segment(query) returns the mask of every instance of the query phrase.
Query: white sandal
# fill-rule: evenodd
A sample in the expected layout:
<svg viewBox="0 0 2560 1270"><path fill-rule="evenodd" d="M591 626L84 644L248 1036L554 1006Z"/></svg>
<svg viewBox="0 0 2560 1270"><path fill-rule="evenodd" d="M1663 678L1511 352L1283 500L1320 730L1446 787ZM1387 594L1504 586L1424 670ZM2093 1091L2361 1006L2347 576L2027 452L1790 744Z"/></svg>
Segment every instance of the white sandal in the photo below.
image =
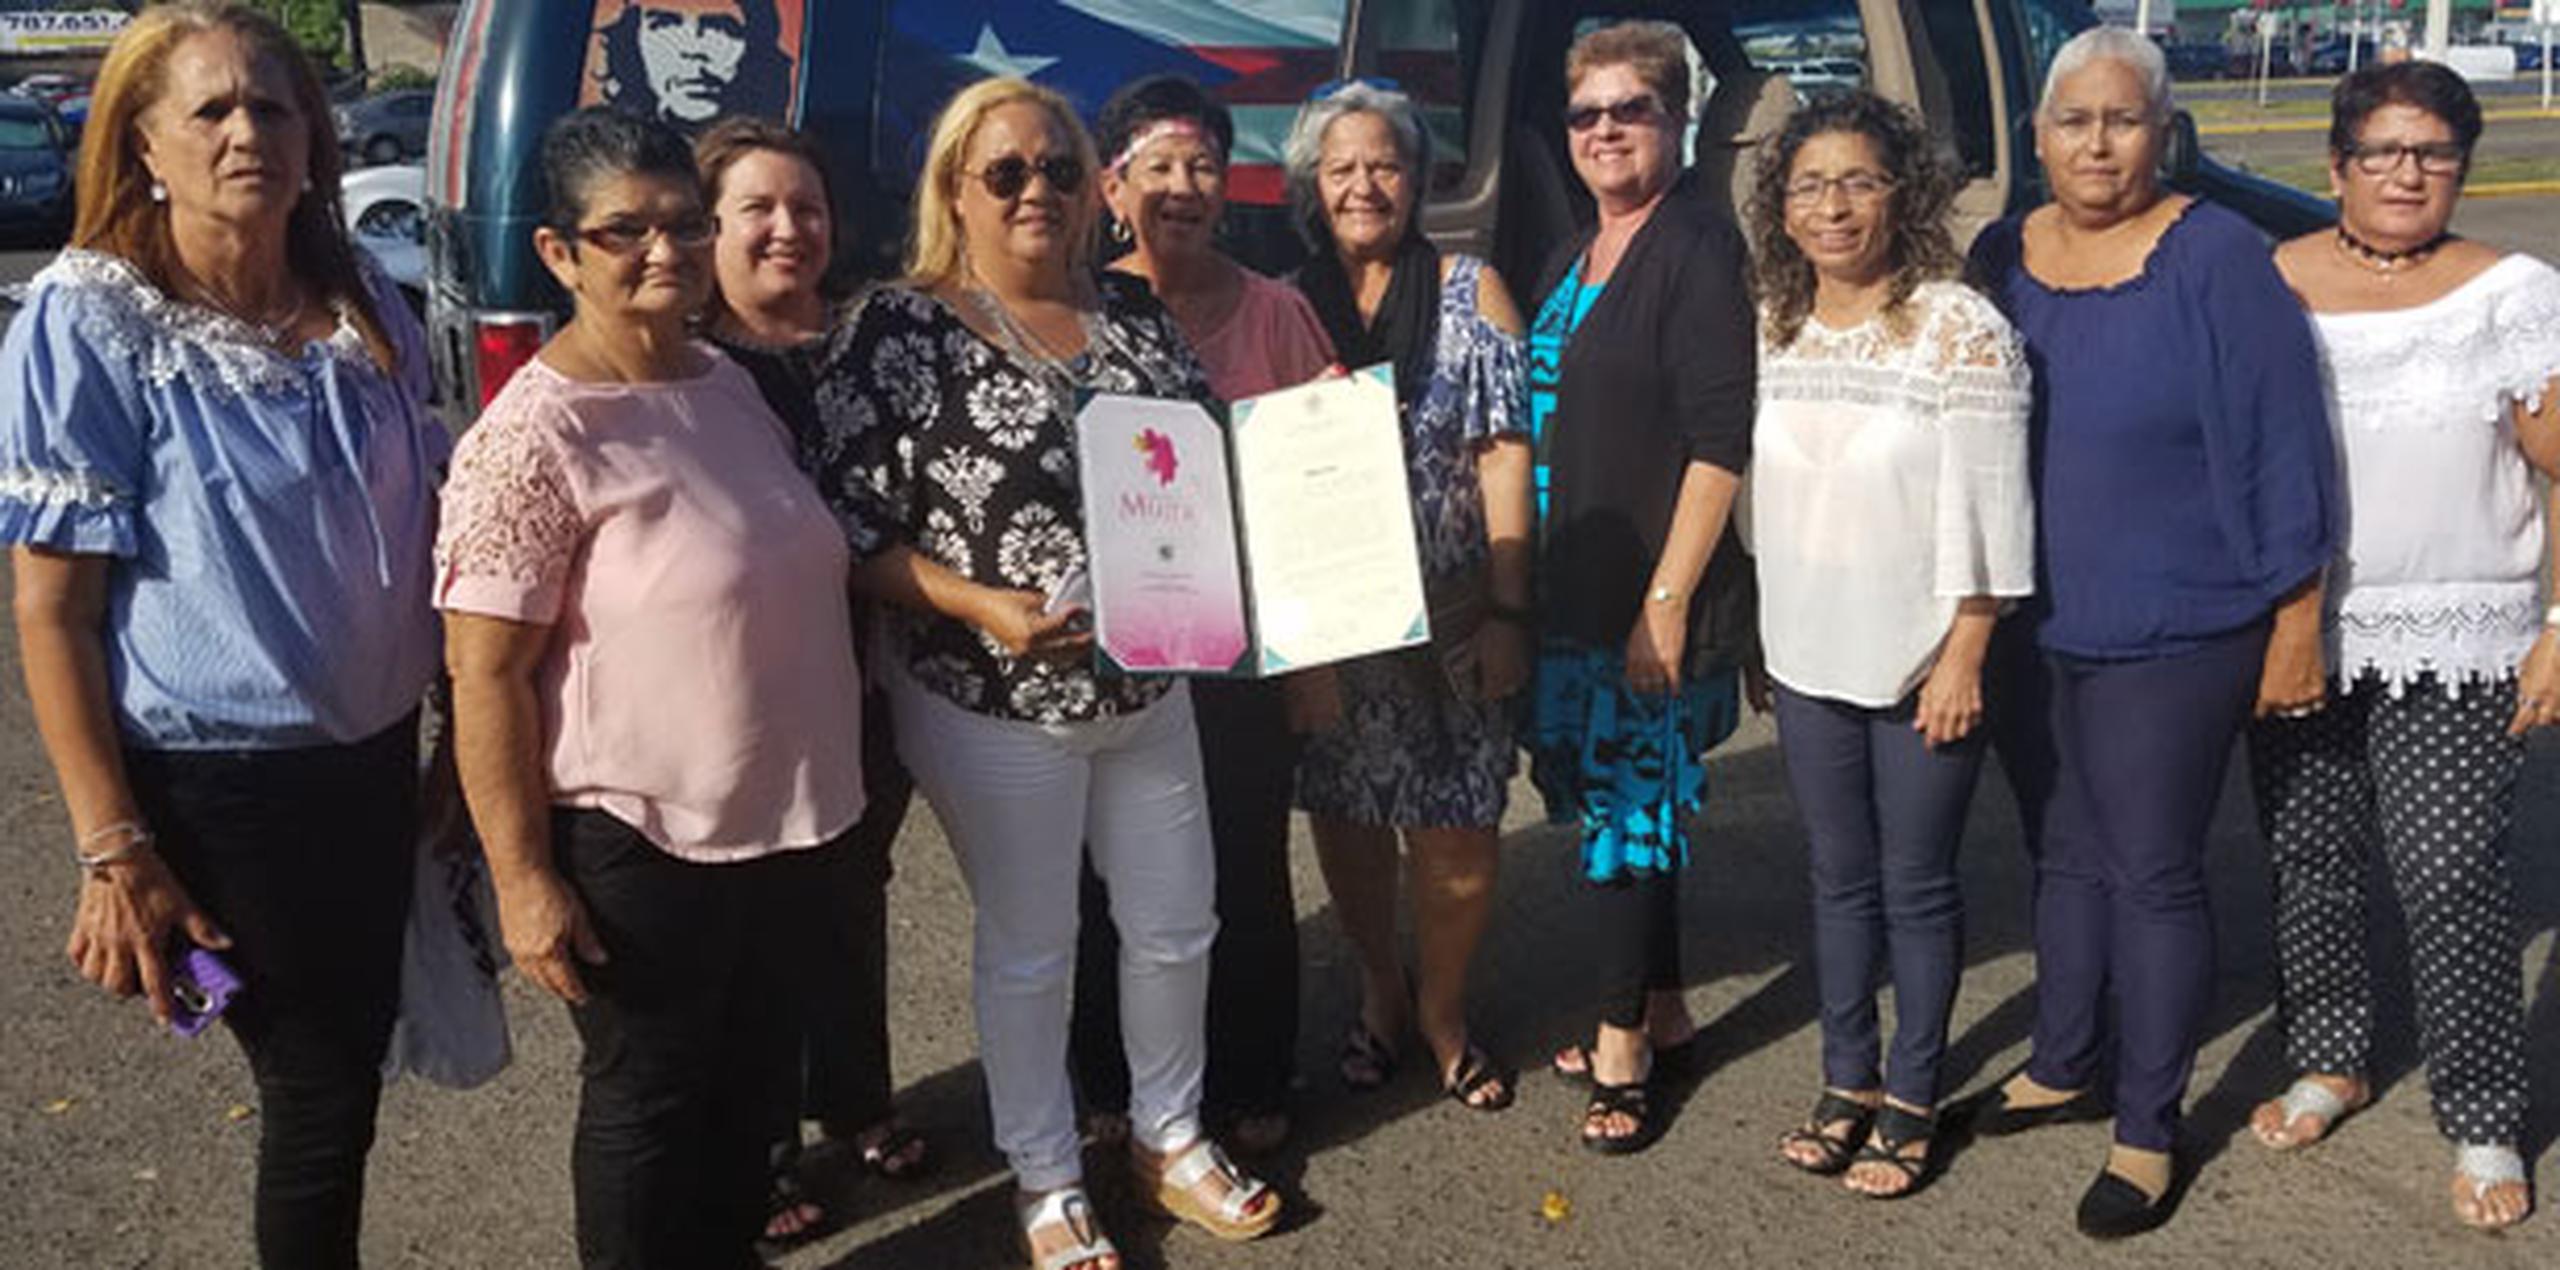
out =
<svg viewBox="0 0 2560 1270"><path fill-rule="evenodd" d="M2496 1230L2519 1224L2533 1213L2531 1182L2521 1154L2511 1146L2462 1144L2457 1146L2455 1158L2457 1178L2467 1185L2474 1205L2484 1204L2488 1191L2502 1185L2523 1184L2528 1192L2525 1209L2511 1222L2473 1222L2464 1218L2464 1224L2479 1229Z"/></svg>
<svg viewBox="0 0 2560 1270"><path fill-rule="evenodd" d="M2322 1125L2319 1135L2306 1139L2297 1139L2281 1144L2269 1141L2259 1134L2262 1143L2271 1149L2285 1151L2304 1149L2325 1140L2338 1129L2343 1122L2370 1101L2370 1096L2352 1103L2322 1083L2307 1076L2295 1079L2278 1102L2282 1114L2281 1128L2290 1138L2296 1124L2305 1117L2317 1117Z"/></svg>
<svg viewBox="0 0 2560 1270"><path fill-rule="evenodd" d="M1072 1185L1048 1192L1029 1205L1016 1204L1026 1250L1036 1270L1066 1270L1118 1258L1117 1248L1102 1232L1094 1217L1091 1203L1081 1187ZM1063 1228L1077 1240L1073 1246L1040 1256L1032 1233L1051 1228Z"/></svg>
<svg viewBox="0 0 2560 1270"><path fill-rule="evenodd" d="M1204 1135L1157 1165L1133 1153L1141 1200L1158 1212L1196 1226L1224 1241L1237 1242L1252 1240L1268 1232L1279 1220L1283 1206L1268 1185L1241 1172L1215 1143ZM1201 1185L1214 1175L1221 1179L1223 1194L1213 1201L1201 1193ZM1252 1210L1267 1196L1270 1201L1257 1212Z"/></svg>

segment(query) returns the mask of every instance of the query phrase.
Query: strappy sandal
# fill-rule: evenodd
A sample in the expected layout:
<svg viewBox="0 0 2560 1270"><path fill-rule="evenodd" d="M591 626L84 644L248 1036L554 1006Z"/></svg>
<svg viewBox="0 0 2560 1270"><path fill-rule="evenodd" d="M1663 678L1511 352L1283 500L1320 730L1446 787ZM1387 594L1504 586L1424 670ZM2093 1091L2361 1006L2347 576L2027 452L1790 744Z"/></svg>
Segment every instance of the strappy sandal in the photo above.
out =
<svg viewBox="0 0 2560 1270"><path fill-rule="evenodd" d="M1850 1189L1872 1200L1897 1200L1919 1193L1934 1177L1937 1153L1932 1144L1936 1123L1934 1115L1919 1114L1888 1102L1878 1108L1867 1142L1857 1149L1849 1165L1874 1164L1888 1166L1902 1174L1905 1183L1900 1190L1885 1192ZM1916 1158L1903 1153L1916 1144L1927 1148Z"/></svg>
<svg viewBox="0 0 2560 1270"><path fill-rule="evenodd" d="M1658 1079L1679 1080L1695 1071L1701 1049L1700 1039L1704 1034L1702 1030L1693 1032L1688 1038L1674 1045L1653 1047L1651 1051L1651 1070ZM1591 1046L1574 1041L1559 1049L1550 1060L1550 1071L1558 1080L1577 1087L1588 1088L1591 1083Z"/></svg>
<svg viewBox="0 0 2560 1270"><path fill-rule="evenodd" d="M1355 1015L1346 1033L1337 1065L1337 1072L1346 1088L1359 1092L1369 1092L1383 1087L1392 1081L1399 1065L1399 1057L1392 1044L1369 1029L1365 1022Z"/></svg>
<svg viewBox="0 0 2560 1270"><path fill-rule="evenodd" d="M1455 1070L1443 1085L1444 1095L1470 1110L1489 1113L1508 1109L1515 1100L1517 1082L1515 1073L1495 1063L1485 1051L1470 1040ZM1498 1083L1499 1091L1496 1095L1479 1100L1477 1095Z"/></svg>
<svg viewBox="0 0 2560 1270"><path fill-rule="evenodd" d="M763 1250L777 1253L805 1245L833 1233L843 1225L834 1210L812 1198L794 1169L782 1166L769 1175L765 1206L765 1222L757 1242ZM776 1229L787 1221L796 1222L787 1229ZM813 1211L815 1216L801 1218L803 1211Z"/></svg>
<svg viewBox="0 0 2560 1270"><path fill-rule="evenodd" d="M1094 1217L1091 1203L1081 1187L1069 1186L1045 1194L1029 1205L1016 1205L1026 1255L1035 1270L1094 1270L1106 1259L1118 1261L1117 1247L1103 1234ZM1033 1233L1053 1228L1064 1229L1076 1243L1043 1256L1036 1251Z"/></svg>
<svg viewBox="0 0 2560 1270"><path fill-rule="evenodd" d="M1584 1150L1603 1155L1620 1156L1639 1153L1651 1146L1658 1137L1661 1127L1652 1114L1650 1103L1650 1076L1637 1081L1620 1084L1594 1081L1579 1138ZM1594 1131L1597 1124L1612 1116L1623 1116L1636 1126L1630 1133L1618 1136Z"/></svg>
<svg viewBox="0 0 2560 1270"><path fill-rule="evenodd" d="M1204 1136L1159 1163L1137 1150L1131 1156L1139 1201L1151 1211L1197 1227L1225 1242L1245 1242L1267 1234L1278 1222L1284 1206L1278 1194L1261 1181L1243 1174L1211 1139ZM1220 1185L1213 1191L1203 1185L1215 1177Z"/></svg>
<svg viewBox="0 0 2560 1270"><path fill-rule="evenodd" d="M884 1131L874 1137L856 1136L859 1159L865 1170L875 1177L892 1181L912 1181L931 1173L934 1162L927 1140L921 1133L901 1123L890 1121Z"/></svg>
<svg viewBox="0 0 2560 1270"><path fill-rule="evenodd" d="M2257 1128L2253 1114L2252 1132L2263 1145L2278 1152L2304 1149L2324 1141L2348 1119L2372 1101L2368 1085L2363 1095L2351 1100L2341 1096L2326 1085L2307 1076L2296 1079L2279 1099L2273 1101L2281 1116L2280 1129L2289 1133L2297 1122L2307 1117L2317 1118L2322 1126L2318 1134L2285 1142L2274 1141Z"/></svg>
<svg viewBox="0 0 2560 1270"><path fill-rule="evenodd" d="M2526 1206L2511 1222L2474 1220L2457 1208L2456 1217L2466 1227L2481 1230L2502 1230L2520 1223L2532 1215L2534 1208L2531 1180L2521 1155L2511 1146L2461 1144L2456 1149L2456 1180L2467 1189L2474 1212L2483 1210L2490 1190L2502 1185L2523 1184L2527 1189Z"/></svg>
<svg viewBox="0 0 2560 1270"><path fill-rule="evenodd" d="M1877 1116L1877 1108L1825 1089L1805 1124L1781 1136L1781 1159L1800 1170L1820 1176L1831 1176L1845 1171L1868 1136ZM1821 1152L1821 1160L1812 1164L1803 1163L1782 1148L1807 1144ZM1825 1131L1834 1123L1846 1123L1848 1127L1839 1137Z"/></svg>

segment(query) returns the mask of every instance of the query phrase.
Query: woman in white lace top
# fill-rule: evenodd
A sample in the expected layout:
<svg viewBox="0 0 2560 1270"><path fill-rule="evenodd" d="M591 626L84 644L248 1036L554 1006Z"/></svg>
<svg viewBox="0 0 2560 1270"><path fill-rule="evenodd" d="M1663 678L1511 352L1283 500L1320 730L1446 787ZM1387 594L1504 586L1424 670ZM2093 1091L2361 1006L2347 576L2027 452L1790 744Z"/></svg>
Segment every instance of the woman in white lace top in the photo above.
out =
<svg viewBox="0 0 2560 1270"><path fill-rule="evenodd" d="M1752 205L1762 295L1760 371L1747 527L1759 574L1762 636L1790 786L1808 833L1823 1032L1824 1091L1807 1123L1781 1140L1783 1158L1812 1173L1845 1173L1849 1188L1880 1199L1908 1195L1929 1177L1939 1066L1961 963L1956 847L1983 755L1981 669L1999 599L2029 594L2033 583L2033 524L2026 475L2031 384L2018 338L1990 301L1953 280L1959 262L1943 218L1959 178L1912 112L1868 94L1829 97L1797 113L1769 153ZM1873 980L1879 958L1890 966L1898 1023L1888 1065L1881 1051Z"/></svg>
<svg viewBox="0 0 2560 1270"><path fill-rule="evenodd" d="M2527 1101L2519 934L2503 847L2527 731L2560 720L2560 646L2543 606L2544 510L2533 472L2560 476L2560 271L2447 233L2482 117L2460 77L2427 62L2374 67L2339 84L2330 141L2339 226L2284 244L2276 262L2313 315L2346 473L2350 532L2329 579L2327 704L2299 717L2261 719L2250 736L2257 801L2277 876L2277 938L2289 1059L2302 1074L2287 1093L2257 1109L2254 1131L2279 1151L2314 1143L2373 1097L2369 1060L2374 1005L2367 969L2367 859L2379 852L2405 912L2421 1038L2438 1129L2457 1144L2451 1203L2459 1220L2481 1228L2512 1225L2530 1212L2531 1191L2517 1147Z"/></svg>

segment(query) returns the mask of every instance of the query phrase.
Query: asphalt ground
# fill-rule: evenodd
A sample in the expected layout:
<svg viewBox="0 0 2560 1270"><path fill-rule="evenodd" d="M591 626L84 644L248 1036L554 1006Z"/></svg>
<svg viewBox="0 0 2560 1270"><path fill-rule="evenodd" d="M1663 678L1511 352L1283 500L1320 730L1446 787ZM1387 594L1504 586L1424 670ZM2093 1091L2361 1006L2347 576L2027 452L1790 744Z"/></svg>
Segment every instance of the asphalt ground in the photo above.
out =
<svg viewBox="0 0 2560 1270"><path fill-rule="evenodd" d="M1569 834L1534 823L1534 795L1515 785L1495 926L1479 963L1474 1012L1482 1041L1525 1069L1518 1106L1491 1117L1440 1100L1417 1062L1386 1092L1349 1095L1331 1075L1334 1044L1354 1005L1348 957L1302 832L1292 851L1305 971L1296 1138L1261 1167L1293 1204L1287 1230L1240 1248L1139 1218L1108 1152L1089 1158L1101 1214L1135 1267L1951 1266L2546 1267L2560 1263L2560 1217L2549 1213L2504 1236L2461 1231L2446 1212L2448 1151L2429 1121L2403 975L2385 970L2379 1103L2310 1153L2276 1157L2246 1135L2247 1111L2288 1079L2275 1020L2267 874L2236 761L2211 842L2220 988L2190 1099L2187 1151L2194 1180L2172 1225L2126 1246L2092 1245L2071 1231L2071 1207L2107 1149L2104 1126L2074 1126L1979 1145L1949 1140L1947 1173L1924 1195L1882 1207L1779 1164L1772 1145L1811 1102L1820 1072L1802 847L1766 721L1752 720L1710 760L1714 790L1686 887L1688 999L1706 1027L1701 1078L1668 1092L1666 1137L1634 1160L1594 1158L1574 1144L1582 1097L1541 1072L1545 1055L1590 1027L1588 931ZM25 709L12 639L0 632L0 1200L0 1267L231 1267L251 1264L247 1203L258 1114L245 1066L226 1037L179 1042L77 979L60 954L75 885L59 804ZM780 1263L796 1269L1019 1266L1001 1161L991 1151L967 1002L968 904L932 815L920 806L897 845L891 912L896 1062L906 1116L931 1134L941 1167L917 1184L865 1180L840 1150L815 1155L819 1189L853 1224ZM509 977L515 1065L467 1094L405 1082L387 1091L372 1166L364 1258L371 1267L547 1267L573 1264L567 1159L578 1049L561 1006ZM2022 1060L2032 1016L2029 882L2011 803L1994 769L1976 800L1963 856L1969 953L1945 1075L1952 1095L1987 1087ZM2535 1107L2526 1145L2548 1197L2560 1177L2549 1161L2560 1112L2560 738L2534 745L2512 845L2524 921ZM2474 233L2560 256L2560 201L2514 198L2465 209ZM2404 964L2386 903L2376 936L2380 966ZM22 280L42 256L0 255L0 281Z"/></svg>

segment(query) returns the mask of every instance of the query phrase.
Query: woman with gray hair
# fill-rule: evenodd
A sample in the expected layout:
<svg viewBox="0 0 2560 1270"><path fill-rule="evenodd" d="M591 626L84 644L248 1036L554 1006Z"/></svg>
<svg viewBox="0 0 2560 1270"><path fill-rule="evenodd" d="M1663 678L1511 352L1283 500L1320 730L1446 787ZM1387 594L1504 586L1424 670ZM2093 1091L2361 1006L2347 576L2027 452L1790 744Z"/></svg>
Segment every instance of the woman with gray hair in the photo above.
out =
<svg viewBox="0 0 2560 1270"><path fill-rule="evenodd" d="M2020 796L2036 858L2037 1023L2031 1061L1980 1108L1975 1127L1990 1136L2108 1113L2095 1073L2113 1066L2114 1152L2079 1204L2078 1226L2093 1237L2127 1236L2157 1226L2171 1210L2179 1113L2213 987L2213 929L2201 857L2232 746L2251 717L2319 710L2321 574L2337 538L2335 463L2312 333L2256 230L2233 213L2162 189L2158 175L2169 112L2163 55L2142 36L2100 27L2072 39L2056 56L2036 118L2036 140L2053 201L1987 228L1972 250L1977 277L2023 335L2042 383L2031 427L2040 583L2035 601L2007 623L2010 678L1989 698L2007 714L1996 739Z"/></svg>
<svg viewBox="0 0 2560 1270"><path fill-rule="evenodd" d="M1502 702L1526 683L1530 499L1524 352L1520 317L1500 278L1479 258L1441 255L1420 232L1417 213L1429 169L1427 136L1411 100L1391 87L1357 81L1319 94L1303 111L1286 149L1290 185L1314 258L1296 275L1344 366L1392 363L1404 434L1415 529L1433 615L1430 648L1357 660L1292 683L1293 710L1310 735L1298 782L1328 886L1362 964L1362 1006L1346 1037L1339 1070L1347 1086L1374 1089L1392 1077L1402 1031L1416 1026L1432 1051L1443 1090L1470 1109L1496 1111L1511 1104L1514 1078L1470 1039L1464 1006L1467 970L1490 915L1513 742ZM1396 949L1397 833L1412 856L1419 968L1410 990Z"/></svg>

